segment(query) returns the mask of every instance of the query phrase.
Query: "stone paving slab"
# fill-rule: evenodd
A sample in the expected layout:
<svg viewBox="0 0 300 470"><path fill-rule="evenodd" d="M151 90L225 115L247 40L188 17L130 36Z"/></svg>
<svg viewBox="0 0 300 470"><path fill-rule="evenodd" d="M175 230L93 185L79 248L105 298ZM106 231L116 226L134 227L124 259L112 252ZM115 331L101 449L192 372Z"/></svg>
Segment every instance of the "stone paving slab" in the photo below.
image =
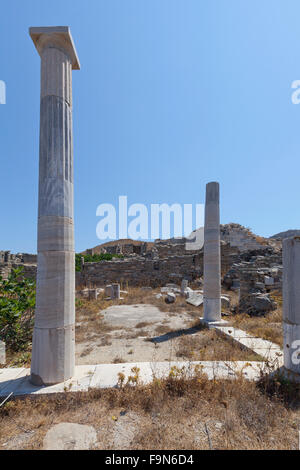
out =
<svg viewBox="0 0 300 470"><path fill-rule="evenodd" d="M252 350L257 354L261 356L264 360L274 362L278 362L278 367L280 367L282 366L284 361L283 358L283 353L279 348L278 352L277 350L271 350L265 351L267 350L263 349L256 348Z"/></svg>
<svg viewBox="0 0 300 470"><path fill-rule="evenodd" d="M220 334L228 339L229 338L243 348L245 348L259 355L263 358L268 361L278 361L278 368L283 364L283 352L280 347L276 344L266 340L252 336L244 331L233 327L225 327L217 325L213 327L219 335Z"/></svg>
<svg viewBox="0 0 300 470"><path fill-rule="evenodd" d="M29 374L31 369L21 368L5 368L0 370L0 396L5 396L12 392L15 392L21 385Z"/></svg>
<svg viewBox="0 0 300 470"><path fill-rule="evenodd" d="M58 393L62 393L68 391L86 391L89 389L91 380L95 371L95 365L82 365L80 366L76 366L74 376L70 379L66 381L59 384L48 386L35 386L30 383L29 378L29 372L26 377L26 378L15 391L15 395L26 394L39 394Z"/></svg>
<svg viewBox="0 0 300 470"><path fill-rule="evenodd" d="M127 383L128 377L134 375L133 367L140 368L139 375L140 383L147 384L152 382L154 378L162 379L168 377L172 367L176 366L178 370L183 368L183 375L188 378L195 374L195 367L203 373L207 375L209 379L235 379L241 372L248 380L257 380L260 376L260 372L264 366L264 362L252 362L238 361L234 362L214 361L203 361L183 362L160 362L152 363L148 362L138 363L105 364L95 365L76 366L75 374L73 378L60 384L49 386L33 386L29 381L30 369L12 369L14 368L1 369L0 382L0 396L8 396L12 391L14 395L34 395L83 391L87 391L93 388L108 388L117 387L119 378L118 373L123 373L125 377L124 383Z"/></svg>
<svg viewBox="0 0 300 470"><path fill-rule="evenodd" d="M234 338L246 338L251 337L250 335L243 330L236 328L228 326L220 326L216 329L218 333L219 333L230 336Z"/></svg>

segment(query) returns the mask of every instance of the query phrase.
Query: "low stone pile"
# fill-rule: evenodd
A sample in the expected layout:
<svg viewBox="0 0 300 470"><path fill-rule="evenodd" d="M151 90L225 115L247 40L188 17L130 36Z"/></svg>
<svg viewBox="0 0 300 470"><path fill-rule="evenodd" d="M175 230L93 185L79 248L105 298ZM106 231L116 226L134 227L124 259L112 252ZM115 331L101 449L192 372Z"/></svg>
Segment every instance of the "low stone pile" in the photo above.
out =
<svg viewBox="0 0 300 470"><path fill-rule="evenodd" d="M250 295L244 296L240 299L239 305L239 309L243 311L252 316L262 316L271 311L276 310L278 304L271 298L269 294L265 293L251 293Z"/></svg>

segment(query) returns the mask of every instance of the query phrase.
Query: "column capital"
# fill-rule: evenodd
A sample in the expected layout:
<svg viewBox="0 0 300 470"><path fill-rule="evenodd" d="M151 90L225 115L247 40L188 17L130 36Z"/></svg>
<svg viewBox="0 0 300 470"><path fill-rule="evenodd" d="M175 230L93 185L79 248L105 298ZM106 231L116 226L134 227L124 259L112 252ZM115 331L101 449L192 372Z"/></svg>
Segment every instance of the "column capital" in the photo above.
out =
<svg viewBox="0 0 300 470"><path fill-rule="evenodd" d="M76 50L70 30L69 26L53 26L49 27L29 27L29 33L40 56L46 47L53 47L64 50L69 56L72 64L72 70L80 70L80 64Z"/></svg>

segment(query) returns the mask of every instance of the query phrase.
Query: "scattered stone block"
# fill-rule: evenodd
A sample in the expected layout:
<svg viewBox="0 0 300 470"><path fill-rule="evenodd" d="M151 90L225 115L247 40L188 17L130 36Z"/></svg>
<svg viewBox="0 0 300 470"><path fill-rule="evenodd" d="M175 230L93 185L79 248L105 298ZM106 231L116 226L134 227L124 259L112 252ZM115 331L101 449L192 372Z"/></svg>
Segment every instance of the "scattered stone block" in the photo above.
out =
<svg viewBox="0 0 300 470"><path fill-rule="evenodd" d="M189 287L187 287L185 291L185 297L188 298L193 295L194 292L193 289L192 289Z"/></svg>
<svg viewBox="0 0 300 470"><path fill-rule="evenodd" d="M188 280L184 279L183 279L181 283L181 296L185 297L187 288L188 288Z"/></svg>
<svg viewBox="0 0 300 470"><path fill-rule="evenodd" d="M106 297L110 297L111 299L112 295L112 285L109 285L105 286L105 295Z"/></svg>
<svg viewBox="0 0 300 470"><path fill-rule="evenodd" d="M112 299L120 299L120 285L121 284L116 283L112 284Z"/></svg>
<svg viewBox="0 0 300 470"><path fill-rule="evenodd" d="M97 300L98 294L97 289L89 289L89 300Z"/></svg>
<svg viewBox="0 0 300 470"><path fill-rule="evenodd" d="M172 292L176 294L180 294L181 292L181 291L178 286L177 286L174 284L170 284L166 286L161 288L161 292L167 294L168 292Z"/></svg>
<svg viewBox="0 0 300 470"><path fill-rule="evenodd" d="M192 292L193 293L189 293L189 297L186 300L186 302L192 305L197 307L202 305L203 303L203 295Z"/></svg>
<svg viewBox="0 0 300 470"><path fill-rule="evenodd" d="M222 295L221 296L221 307L226 309L230 308L231 303L230 302L230 298L228 296Z"/></svg>
<svg viewBox="0 0 300 470"><path fill-rule="evenodd" d="M256 282L255 284L255 288L262 292L265 291L265 284L262 282Z"/></svg>
<svg viewBox="0 0 300 470"><path fill-rule="evenodd" d="M274 279L273 277L265 276L264 278L264 282L266 286L273 286L274 284Z"/></svg>
<svg viewBox="0 0 300 470"><path fill-rule="evenodd" d="M247 311L248 315L258 316L263 315L268 312L275 310L278 304L271 299L268 294L258 293L253 293L246 296L242 297L239 304L239 309Z"/></svg>
<svg viewBox="0 0 300 470"><path fill-rule="evenodd" d="M166 302L169 303L174 303L176 300L176 296L173 292L169 292L167 293Z"/></svg>
<svg viewBox="0 0 300 470"><path fill-rule="evenodd" d="M232 281L231 290L235 290L240 289L240 281L237 279L233 279Z"/></svg>

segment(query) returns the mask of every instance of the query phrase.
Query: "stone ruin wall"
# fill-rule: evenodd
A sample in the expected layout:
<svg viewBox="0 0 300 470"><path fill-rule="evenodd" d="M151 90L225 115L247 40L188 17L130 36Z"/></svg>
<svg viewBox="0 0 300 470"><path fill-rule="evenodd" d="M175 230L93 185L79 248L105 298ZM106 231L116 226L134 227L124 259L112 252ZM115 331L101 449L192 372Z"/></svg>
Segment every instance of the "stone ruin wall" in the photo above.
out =
<svg viewBox="0 0 300 470"><path fill-rule="evenodd" d="M30 278L34 278L35 280L36 275L37 255L24 253L12 254L8 251L0 251L0 276L6 280L12 269L15 269L22 266L23 268L23 273L25 277Z"/></svg>
<svg viewBox="0 0 300 470"><path fill-rule="evenodd" d="M255 236L250 230L238 224L232 224L221 225L220 229L221 235L221 239L227 243L229 243L232 248L236 247L240 252L243 252L251 250L255 250L264 249L266 245L263 238Z"/></svg>
<svg viewBox="0 0 300 470"><path fill-rule="evenodd" d="M77 288L88 287L103 287L106 283L119 282L134 286L150 286L152 287L161 286L171 282L180 284L181 280L184 278L191 281L203 276L203 250L199 251L185 251L184 245L177 246L173 245L171 248L168 246L155 247L153 251L143 256L90 263L84 263L82 271L76 273L76 284ZM221 243L222 275L225 275L234 262L238 262L239 258L239 253L237 249L232 249L229 244Z"/></svg>
<svg viewBox="0 0 300 470"><path fill-rule="evenodd" d="M185 251L185 240L169 239L171 240L156 240L154 244L143 243L138 245L128 243L121 246L121 250L125 258L84 264L81 272L76 272L76 288L89 287L102 287L111 282L120 282L134 286L160 286L170 282L180 283L183 277L191 281L203 275L203 251ZM243 227L237 224L221 225L221 266L223 283L224 287L231 288L234 280L238 280L240 284L241 294L251 291L264 284L266 288L281 288L281 250L275 250L268 245L257 242L253 234ZM25 276L35 278L37 256L28 254L12 254L7 251L0 251L0 275L6 279L12 268L23 266ZM106 252L114 254L120 252L120 246L118 242L105 248ZM273 285L268 286L268 277L272 278ZM85 251L93 255L93 249Z"/></svg>
<svg viewBox="0 0 300 470"><path fill-rule="evenodd" d="M169 282L180 283L183 278L187 278L191 281L202 276L203 257L202 253L197 255L171 256L167 258L153 259L148 259L144 257L107 261L103 261L95 263L85 263L81 272L76 272L76 284L77 288L87 287L91 288L104 286L109 283L114 282L119 282L124 285L137 286L149 286L154 287L164 285Z"/></svg>

